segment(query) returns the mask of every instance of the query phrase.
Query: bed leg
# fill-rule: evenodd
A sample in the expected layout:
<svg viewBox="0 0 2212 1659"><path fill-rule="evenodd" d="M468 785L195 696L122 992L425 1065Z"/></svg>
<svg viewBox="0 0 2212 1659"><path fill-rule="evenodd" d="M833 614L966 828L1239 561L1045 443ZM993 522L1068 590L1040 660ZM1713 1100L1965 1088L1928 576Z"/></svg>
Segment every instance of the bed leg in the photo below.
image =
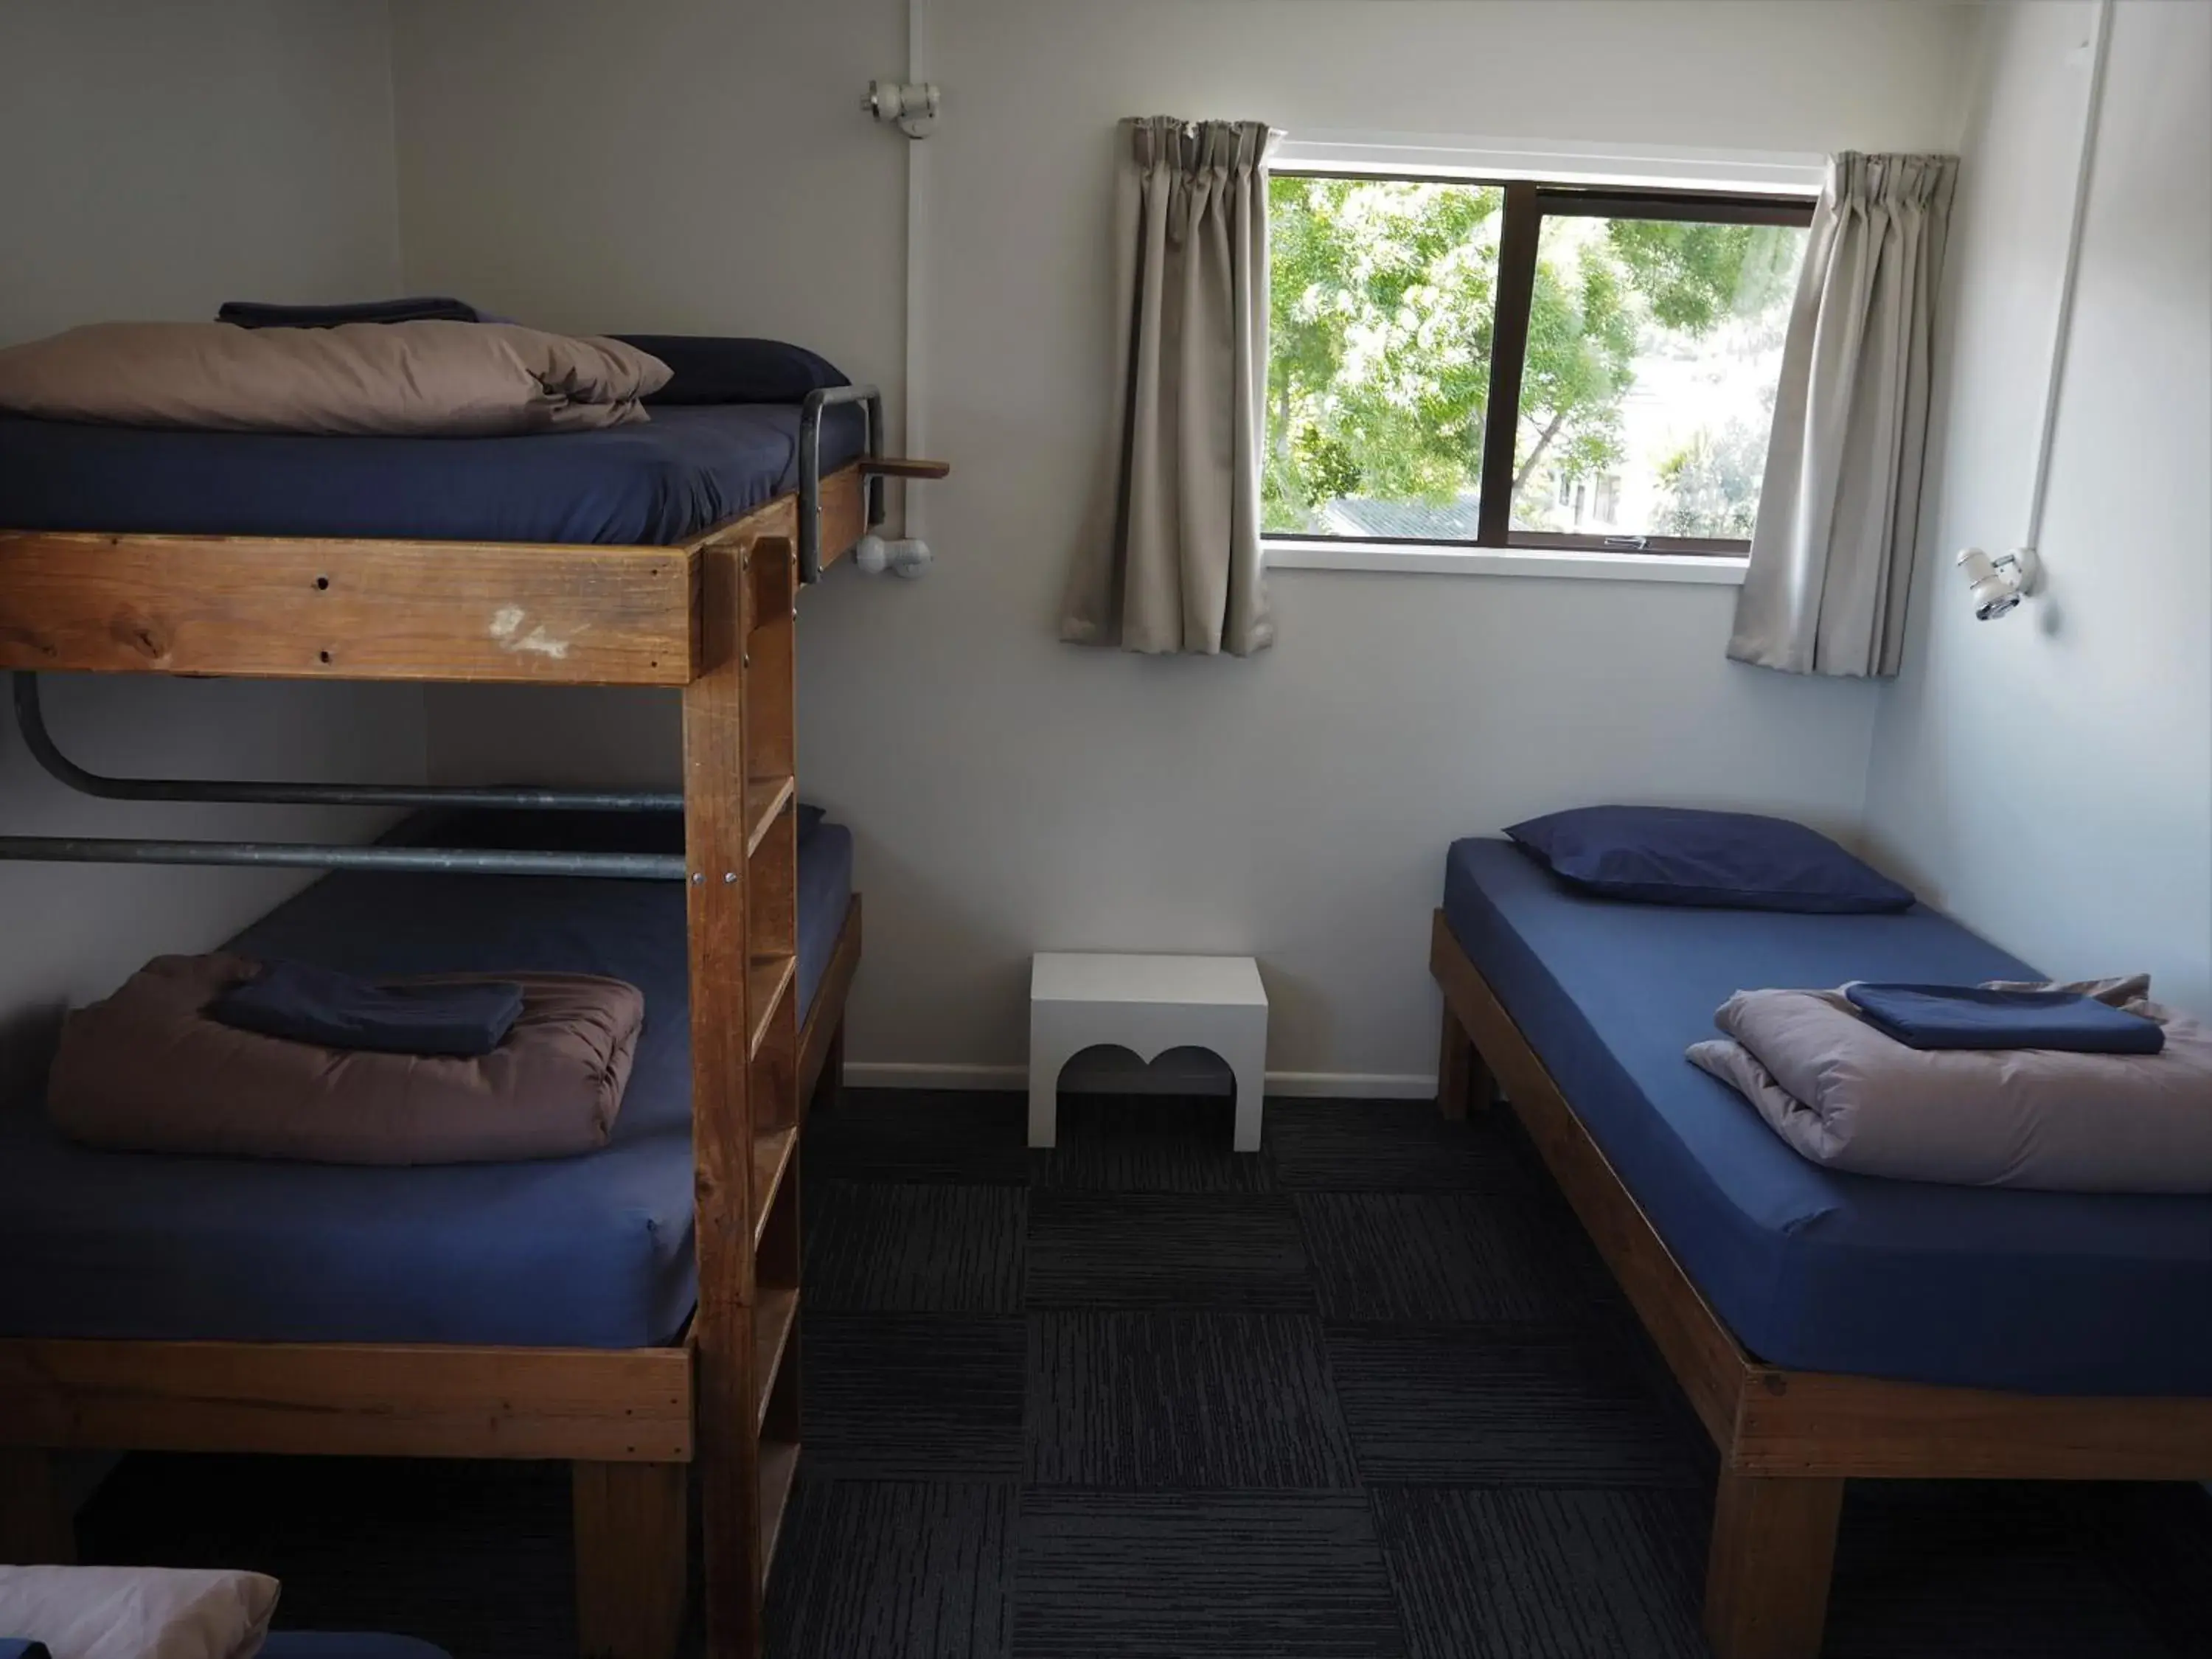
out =
<svg viewBox="0 0 2212 1659"><path fill-rule="evenodd" d="M0 1562L21 1565L73 1565L76 1560L74 1519L64 1498L54 1452L36 1448L0 1448Z"/></svg>
<svg viewBox="0 0 2212 1659"><path fill-rule="evenodd" d="M826 1048L823 1063L815 1091L813 1105L834 1110L842 1103L843 1093L843 1076L846 1051L846 1023L842 1014Z"/></svg>
<svg viewBox="0 0 2212 1659"><path fill-rule="evenodd" d="M579 1644L583 1659L671 1659L682 1631L685 1610L689 1467L685 1463L577 1462L571 1465Z"/></svg>
<svg viewBox="0 0 2212 1659"><path fill-rule="evenodd" d="M1438 1072L1437 1105L1442 1116L1454 1120L1464 1119L1471 1109L1486 1109L1495 1098L1495 1086L1492 1075L1448 1001L1442 1014L1442 1038Z"/></svg>
<svg viewBox="0 0 2212 1659"><path fill-rule="evenodd" d="M1836 1478L1755 1477L1723 1470L1720 1477L1707 1579L1704 1625L1717 1659L1817 1659L1822 1643L1844 1481Z"/></svg>

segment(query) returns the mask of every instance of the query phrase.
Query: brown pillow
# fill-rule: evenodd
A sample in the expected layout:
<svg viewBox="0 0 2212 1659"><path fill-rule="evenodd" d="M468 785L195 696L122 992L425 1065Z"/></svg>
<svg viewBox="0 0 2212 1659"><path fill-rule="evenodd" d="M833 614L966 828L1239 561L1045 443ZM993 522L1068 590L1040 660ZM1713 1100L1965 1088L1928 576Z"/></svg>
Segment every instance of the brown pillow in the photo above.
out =
<svg viewBox="0 0 2212 1659"><path fill-rule="evenodd" d="M567 337L514 325L428 320L318 329L246 329L221 323L113 323L88 325L0 351L0 409L49 419L164 428L355 434L477 436L592 429L648 420L640 399L668 382L670 369L650 355L612 339Z"/></svg>
<svg viewBox="0 0 2212 1659"><path fill-rule="evenodd" d="M428 1057L325 1048L235 1029L210 1018L205 1009L224 990L260 971L248 958L222 955L156 957L107 999L67 1018L49 1080L46 1111L62 1132L83 1143L117 1150L378 1164L508 1161L574 1155L605 1145L626 1085L643 1016L642 994L614 979L564 974L423 976L416 984L495 978L523 987L524 1011L499 1048L479 1058Z"/></svg>

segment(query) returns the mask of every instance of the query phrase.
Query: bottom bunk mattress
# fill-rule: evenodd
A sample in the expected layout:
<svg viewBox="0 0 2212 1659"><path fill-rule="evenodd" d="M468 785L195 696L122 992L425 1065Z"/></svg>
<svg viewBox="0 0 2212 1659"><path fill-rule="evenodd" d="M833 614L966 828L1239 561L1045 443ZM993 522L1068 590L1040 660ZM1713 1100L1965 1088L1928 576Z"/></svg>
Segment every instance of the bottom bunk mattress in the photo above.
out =
<svg viewBox="0 0 2212 1659"><path fill-rule="evenodd" d="M344 873L321 879L239 936L236 949L366 974L536 969L600 974L634 982L645 993L646 1017L627 1092L608 1146L582 1157L531 1163L386 1168L114 1153L66 1141L35 1109L0 1109L0 1336L445 1343L626 1347L666 1342L680 1330L696 1300L684 890L675 882ZM818 988L852 895L850 831L825 823L801 843L799 987L804 1009Z"/></svg>
<svg viewBox="0 0 2212 1659"><path fill-rule="evenodd" d="M1615 902L1571 892L1508 842L1467 839L1449 849L1443 910L1448 924L1678 1261L1743 1344L1760 1358L1782 1366L1950 1385L2081 1395L2212 1395L2212 1196L2068 1194L1895 1181L1828 1170L1802 1158L1732 1090L1689 1064L1684 1049L1713 1033L1713 1012L1739 988L1828 987L1859 978L1948 982L2041 976L1948 919L1923 907L1891 915L1819 915L1683 908Z"/></svg>

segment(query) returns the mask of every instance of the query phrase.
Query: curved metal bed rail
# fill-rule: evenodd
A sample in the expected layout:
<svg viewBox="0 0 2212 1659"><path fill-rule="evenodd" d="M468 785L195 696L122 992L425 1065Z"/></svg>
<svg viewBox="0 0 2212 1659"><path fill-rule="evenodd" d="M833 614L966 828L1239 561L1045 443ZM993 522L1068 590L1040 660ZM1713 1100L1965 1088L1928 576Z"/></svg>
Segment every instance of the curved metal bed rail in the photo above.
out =
<svg viewBox="0 0 2212 1659"><path fill-rule="evenodd" d="M807 585L819 582L822 574L820 441L824 410L832 406L862 404L866 416L865 457L879 459L884 453L884 410L881 391L872 385L850 385L842 386L818 388L807 393L803 400L799 439L799 579ZM866 526L872 529L880 526L884 519L884 479L878 475L866 479Z"/></svg>
<svg viewBox="0 0 2212 1659"><path fill-rule="evenodd" d="M680 811L684 804L681 792L568 789L520 786L468 786L313 783L310 782L125 778L95 773L78 764L60 749L46 723L36 673L20 670L12 676L14 704L18 725L28 750L48 774L76 793L106 799L219 804L459 808L542 811Z"/></svg>

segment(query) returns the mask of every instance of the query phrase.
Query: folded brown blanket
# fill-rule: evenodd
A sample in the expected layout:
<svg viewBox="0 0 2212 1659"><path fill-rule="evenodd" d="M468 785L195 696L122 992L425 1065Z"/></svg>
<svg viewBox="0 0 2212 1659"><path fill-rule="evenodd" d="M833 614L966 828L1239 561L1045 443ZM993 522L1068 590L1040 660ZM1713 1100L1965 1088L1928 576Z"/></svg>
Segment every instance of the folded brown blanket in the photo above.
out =
<svg viewBox="0 0 2212 1659"><path fill-rule="evenodd" d="M1760 990L1739 993L1720 1008L1715 1021L1729 1040L1695 1043L1687 1058L1740 1091L1790 1146L1808 1159L1840 1170L1920 1181L2069 1191L2212 1193L2212 1030L2147 1000L2148 979L2005 988L2079 991L2158 1024L2165 1045L2157 1054L2089 1054L2049 1049L1922 1050L1905 1046L1863 1018L1841 991Z"/></svg>
<svg viewBox="0 0 2212 1659"><path fill-rule="evenodd" d="M605 1144L626 1086L643 1017L642 994L620 981L580 975L524 973L440 976L410 983L510 981L523 988L524 1010L498 1048L477 1058L434 1057L326 1048L233 1028L206 1012L220 994L259 972L259 964L236 956L156 957L112 996L68 1018L49 1079L46 1111L70 1138L109 1149L379 1164L507 1161L574 1155Z"/></svg>
<svg viewBox="0 0 2212 1659"><path fill-rule="evenodd" d="M221 323L116 323L92 325L0 351L0 409L42 418L146 427L345 434L478 436L592 429L648 420L641 399L669 381L668 367L642 350L611 339L567 337L512 325L423 320L320 328L244 328Z"/></svg>

